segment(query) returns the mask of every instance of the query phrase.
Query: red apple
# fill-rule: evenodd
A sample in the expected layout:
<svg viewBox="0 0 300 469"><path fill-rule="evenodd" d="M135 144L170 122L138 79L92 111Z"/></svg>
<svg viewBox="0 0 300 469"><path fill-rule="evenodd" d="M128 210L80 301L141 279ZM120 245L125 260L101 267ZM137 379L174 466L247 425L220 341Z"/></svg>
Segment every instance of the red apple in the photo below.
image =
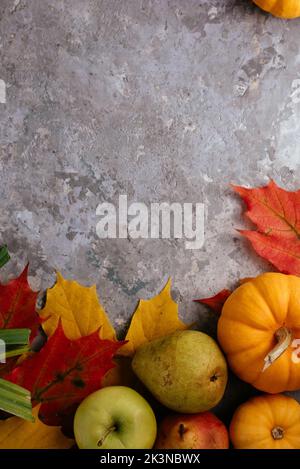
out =
<svg viewBox="0 0 300 469"><path fill-rule="evenodd" d="M155 445L155 449L228 449L229 445L229 439L227 430L225 426L215 415L209 412L194 414L177 414L166 417L161 423L159 428L158 435Z"/></svg>

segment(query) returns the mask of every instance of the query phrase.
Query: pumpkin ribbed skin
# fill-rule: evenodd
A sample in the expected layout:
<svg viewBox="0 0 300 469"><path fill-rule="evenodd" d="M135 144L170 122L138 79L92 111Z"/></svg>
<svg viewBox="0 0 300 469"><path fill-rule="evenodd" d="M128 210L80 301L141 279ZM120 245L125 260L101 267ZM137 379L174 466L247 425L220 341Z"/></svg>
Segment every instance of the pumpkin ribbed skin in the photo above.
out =
<svg viewBox="0 0 300 469"><path fill-rule="evenodd" d="M233 292L225 302L218 323L218 340L226 355L230 366L238 377L264 392L275 393L300 389L300 363L295 363L295 344L294 339L300 339L300 277L278 273L265 273L244 283ZM276 331L283 327L289 328L292 336L292 342L279 358L277 358L264 372L264 359L277 343L275 336Z"/></svg>
<svg viewBox="0 0 300 469"><path fill-rule="evenodd" d="M279 395L266 395L253 398L240 406L236 411L230 425L230 437L234 447L237 449L300 449L300 404L293 398L278 394Z"/></svg>
<svg viewBox="0 0 300 469"><path fill-rule="evenodd" d="M300 16L300 0L253 0L255 4L267 12L271 13L273 15L281 18L290 19L296 18Z"/></svg>

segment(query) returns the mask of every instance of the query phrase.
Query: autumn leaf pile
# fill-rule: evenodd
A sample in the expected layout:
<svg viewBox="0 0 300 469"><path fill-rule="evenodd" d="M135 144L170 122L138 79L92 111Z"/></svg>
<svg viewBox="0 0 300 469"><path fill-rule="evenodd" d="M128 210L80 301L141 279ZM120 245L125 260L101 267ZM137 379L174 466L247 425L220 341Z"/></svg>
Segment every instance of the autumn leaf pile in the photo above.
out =
<svg viewBox="0 0 300 469"><path fill-rule="evenodd" d="M35 308L38 293L31 290L27 278L27 266L20 276L5 285L1 285L0 310L1 328L20 327L31 328L31 340L35 339L40 325L47 336L47 341L40 351L31 353L20 359L11 359L4 365L0 367L0 376L27 389L31 392L34 409L35 423L25 422L16 416L0 422L0 448L63 448L72 446L74 442L63 435L59 427L85 397L103 385L123 383L122 360L114 363L112 359L118 353L122 356L131 357L138 346L147 341L188 327L178 318L178 307L171 297L171 283L170 279L160 294L148 301L140 300L124 341L117 341L115 331L98 299L95 286L85 287L74 281L66 280L58 271L55 285L47 290L45 307L39 311ZM116 366L115 374L107 376L107 372Z"/></svg>
<svg viewBox="0 0 300 469"><path fill-rule="evenodd" d="M31 423L14 416L0 422L0 448L68 448L74 446L74 441L64 436L60 428L66 418L86 396L103 386L111 384L126 384L126 371L121 357L132 357L138 347L148 341L189 327L178 318L178 306L171 297L171 281L169 280L160 294L149 300L140 300L132 319L124 341L117 341L116 333L99 301L95 286L85 287L74 281L66 280L58 271L55 285L47 290L45 306L39 311L36 307L38 292L32 291L28 283L26 267L19 277L0 287L0 328L30 328L32 344L41 327L47 339L42 348L18 359L10 358L5 365L0 365L0 376L31 391L35 422ZM300 275L300 192L287 192L271 181L266 187L254 189L233 186L234 190L242 197L248 209L246 215L256 226L256 230L239 230L249 240L256 252L281 272ZM213 297L197 300L219 313L231 290L225 289Z"/></svg>

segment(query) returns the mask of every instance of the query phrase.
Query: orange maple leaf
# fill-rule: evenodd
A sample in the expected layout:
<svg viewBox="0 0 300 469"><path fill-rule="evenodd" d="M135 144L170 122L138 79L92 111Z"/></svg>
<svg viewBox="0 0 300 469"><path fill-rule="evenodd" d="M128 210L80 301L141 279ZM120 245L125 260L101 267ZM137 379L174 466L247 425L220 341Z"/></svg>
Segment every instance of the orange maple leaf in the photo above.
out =
<svg viewBox="0 0 300 469"><path fill-rule="evenodd" d="M262 257L271 263L281 272L289 274L300 275L300 190L292 192L283 189L277 186L275 182L271 180L268 185L263 187L250 189L244 187L232 185L233 189L242 197L248 209L245 214L257 227L257 231L251 230L239 230L251 243L256 252Z"/></svg>

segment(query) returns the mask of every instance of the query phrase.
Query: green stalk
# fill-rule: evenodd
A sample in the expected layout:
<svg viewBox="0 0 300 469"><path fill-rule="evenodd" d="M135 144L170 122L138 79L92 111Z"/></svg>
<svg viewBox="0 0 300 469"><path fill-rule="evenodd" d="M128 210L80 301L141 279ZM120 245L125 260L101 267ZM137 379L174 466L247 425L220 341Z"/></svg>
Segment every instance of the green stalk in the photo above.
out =
<svg viewBox="0 0 300 469"><path fill-rule="evenodd" d="M0 268L2 267L10 260L10 256L8 252L7 247L5 244L4 246L0 247Z"/></svg>
<svg viewBox="0 0 300 469"><path fill-rule="evenodd" d="M27 345L29 343L30 329L0 329L0 340L3 340L7 346L23 345Z"/></svg>
<svg viewBox="0 0 300 469"><path fill-rule="evenodd" d="M1 354L0 352L0 364L5 358L9 358L21 355L30 351L31 350L29 346L25 346L23 347L16 347L9 350L6 350L6 352Z"/></svg>
<svg viewBox="0 0 300 469"><path fill-rule="evenodd" d="M29 341L30 333L30 329L0 329L0 340L4 341L6 350L2 353L0 353L0 362L3 362L7 358L14 357L20 355L29 351L30 350Z"/></svg>
<svg viewBox="0 0 300 469"><path fill-rule="evenodd" d="M14 415L30 421L35 421L32 414L31 395L29 391L15 384L0 378L0 409ZM30 333L30 329L2 329L0 332L0 340L4 342L6 350L2 353L0 353L0 362L7 358L17 356L27 352L30 350L29 339Z"/></svg>
<svg viewBox="0 0 300 469"><path fill-rule="evenodd" d="M10 413L14 415L33 422L34 418L32 414L31 395L29 391L13 383L7 381L0 378L0 408L6 412Z"/></svg>

